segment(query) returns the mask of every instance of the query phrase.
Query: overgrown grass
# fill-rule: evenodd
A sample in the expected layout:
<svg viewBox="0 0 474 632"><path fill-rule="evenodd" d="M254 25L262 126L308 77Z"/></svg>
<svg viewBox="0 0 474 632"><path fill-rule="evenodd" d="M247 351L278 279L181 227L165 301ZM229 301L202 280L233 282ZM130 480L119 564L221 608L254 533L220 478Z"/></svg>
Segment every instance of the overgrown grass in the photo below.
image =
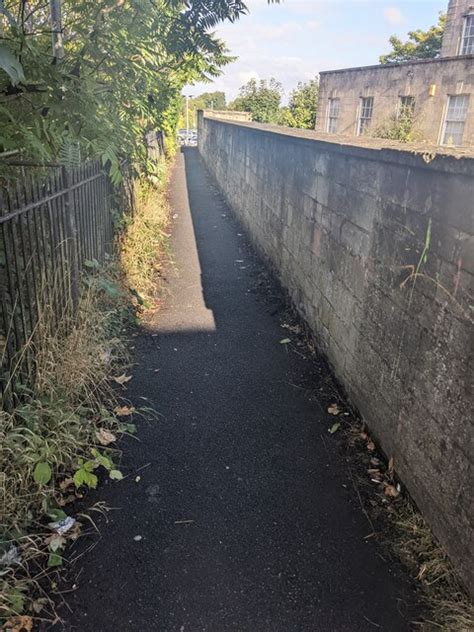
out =
<svg viewBox="0 0 474 632"><path fill-rule="evenodd" d="M138 209L134 218L129 221L125 227L121 250L121 265L128 285L132 290L138 303L146 307L151 305L153 298L156 294L156 288L159 278L163 257L168 251L168 243L169 207L165 192L167 183L166 170L165 164L153 183L143 179L136 184L136 197L138 201Z"/></svg>
<svg viewBox="0 0 474 632"><path fill-rule="evenodd" d="M421 602L425 605L424 615L420 621L414 622L415 629L421 632L472 632L474 628L474 605L462 584L456 570L419 511L397 477L397 462L393 459L387 459L377 448L364 422L360 420L356 411L350 407L342 391L325 367L325 379L317 397L325 396L335 422L329 431L342 437L341 445L347 464L351 482L372 531L369 537L376 537L384 547L401 561L415 582ZM298 340L298 345L317 361L320 357L317 342L309 327L300 321L293 308L289 308L282 326Z"/></svg>
<svg viewBox="0 0 474 632"><path fill-rule="evenodd" d="M68 541L79 536L80 524L61 536L49 524L72 513L69 505L89 487L96 487L100 471L116 480L122 477L116 463L118 451L114 446L121 434L135 431L130 417L133 409L117 397L115 387L128 379L125 333L135 314L153 295L154 283L159 273L160 255L166 250L168 213L165 198L164 170L158 187L142 180L137 186L138 204L133 218L126 220L119 242L119 256L102 267L91 261L83 276L81 297L76 314L66 308L59 323L52 310L45 308L29 344L23 351L10 379L14 394L7 407L0 412L0 628L4 624L7 629L30 629L33 617L51 619L54 611L48 595L43 592L44 578L50 569L60 567ZM34 358L34 371L24 371L27 356Z"/></svg>
<svg viewBox="0 0 474 632"><path fill-rule="evenodd" d="M442 547L433 534L429 526L414 504L407 492L402 490L396 479L396 464L392 460L387 464L382 454L377 454L375 446L362 422L358 421L349 421L344 427L347 443L352 448L349 460L361 501L365 511L383 544L393 551L406 567L418 586L421 599L426 609L423 619L415 624L422 632L472 632L474 628L474 606L466 592L453 565Z"/></svg>
<svg viewBox="0 0 474 632"><path fill-rule="evenodd" d="M424 600L430 613L420 625L422 630L445 630L451 632L472 632L474 628L474 606L463 588L452 564L443 549L434 537L427 523L409 499L405 497L400 502L391 516L391 522L394 528L393 546L401 559L408 567L423 589Z"/></svg>

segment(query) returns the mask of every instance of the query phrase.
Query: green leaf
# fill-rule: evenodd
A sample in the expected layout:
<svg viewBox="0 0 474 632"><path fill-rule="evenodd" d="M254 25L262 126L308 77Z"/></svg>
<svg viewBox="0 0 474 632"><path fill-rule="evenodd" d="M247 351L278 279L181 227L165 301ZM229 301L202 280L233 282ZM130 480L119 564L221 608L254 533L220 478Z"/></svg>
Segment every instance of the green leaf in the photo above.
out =
<svg viewBox="0 0 474 632"><path fill-rule="evenodd" d="M280 340L280 344L287 344L291 343L291 339L287 338L283 338L285 339Z"/></svg>
<svg viewBox="0 0 474 632"><path fill-rule="evenodd" d="M24 611L25 601L25 597L22 593L20 587L19 589L15 589L10 592L6 594L6 599L11 610L16 613L20 614Z"/></svg>
<svg viewBox="0 0 474 632"><path fill-rule="evenodd" d="M88 268L92 269L96 269L99 268L100 265L98 261L94 258L94 259L84 261L84 265Z"/></svg>
<svg viewBox="0 0 474 632"><path fill-rule="evenodd" d="M98 479L96 475L91 472L88 472L85 468L81 468L76 471L73 477L74 483L77 487L81 487L79 486L85 485L90 488L94 489L97 487Z"/></svg>
<svg viewBox="0 0 474 632"><path fill-rule="evenodd" d="M58 508L52 508L47 510L47 515L50 517L55 521L58 521L63 519L67 517L67 515L62 509Z"/></svg>
<svg viewBox="0 0 474 632"><path fill-rule="evenodd" d="M62 556L55 552L50 552L47 565L49 566L47 567L58 567L62 565L63 561Z"/></svg>
<svg viewBox="0 0 474 632"><path fill-rule="evenodd" d="M332 434L336 433L338 430L340 426L340 422L335 422L328 431Z"/></svg>
<svg viewBox="0 0 474 632"><path fill-rule="evenodd" d="M136 424L130 423L126 424L125 425L126 431L131 434L135 434L137 430Z"/></svg>
<svg viewBox="0 0 474 632"><path fill-rule="evenodd" d="M19 61L12 51L3 44L0 44L0 66L9 76L13 85L17 85L20 81L24 81L25 79L23 68Z"/></svg>
<svg viewBox="0 0 474 632"><path fill-rule="evenodd" d="M104 292L112 298L119 297L121 292L119 286L105 278L100 278L97 284L100 289L104 290Z"/></svg>
<svg viewBox="0 0 474 632"><path fill-rule="evenodd" d="M112 469L109 473L109 477L114 480L121 480L123 479L123 475L120 471L116 469Z"/></svg>
<svg viewBox="0 0 474 632"><path fill-rule="evenodd" d="M52 471L50 465L46 462L38 462L35 467L34 471L33 476L35 482L40 485L44 485L48 483L51 479L52 475Z"/></svg>

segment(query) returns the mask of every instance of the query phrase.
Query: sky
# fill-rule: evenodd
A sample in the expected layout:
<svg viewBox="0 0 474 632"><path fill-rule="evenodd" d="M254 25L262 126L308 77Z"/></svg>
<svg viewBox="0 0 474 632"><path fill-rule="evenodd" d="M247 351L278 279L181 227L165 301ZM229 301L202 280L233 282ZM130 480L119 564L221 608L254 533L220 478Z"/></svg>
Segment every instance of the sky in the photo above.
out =
<svg viewBox="0 0 474 632"><path fill-rule="evenodd" d="M266 0L245 0L250 12L234 24L224 23L217 30L218 36L225 41L232 55L237 56L238 60L225 67L222 76L209 84L197 84L186 88L185 93L196 96L204 91L224 90L229 101L236 97L239 88L250 79L267 79L273 76L283 84L286 100L291 90L301 81L307 81L317 75L319 71L348 67L376 64L380 55L390 50L388 39L393 33L405 39L408 31L420 28L425 29L437 22L439 11L446 10L448 0L287 0L278 5L269 5Z"/></svg>

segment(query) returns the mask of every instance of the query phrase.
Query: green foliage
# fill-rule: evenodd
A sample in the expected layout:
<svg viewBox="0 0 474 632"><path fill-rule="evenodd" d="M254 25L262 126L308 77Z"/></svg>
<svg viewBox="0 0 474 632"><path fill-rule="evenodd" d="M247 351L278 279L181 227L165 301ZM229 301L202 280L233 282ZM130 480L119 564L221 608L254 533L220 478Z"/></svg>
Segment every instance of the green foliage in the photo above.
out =
<svg viewBox="0 0 474 632"><path fill-rule="evenodd" d="M414 142L421 139L420 135L416 130L414 113L410 110L405 110L398 114L394 114L384 123L374 128L371 132L371 136L384 139L393 140L397 140L403 142Z"/></svg>
<svg viewBox="0 0 474 632"><path fill-rule="evenodd" d="M33 474L34 481L40 485L44 485L48 483L51 479L52 475L52 469L48 462L41 461L36 464Z"/></svg>
<svg viewBox="0 0 474 632"><path fill-rule="evenodd" d="M78 466L73 476L73 480L76 487L80 487L84 485L90 488L95 489L98 483L98 476L94 473L100 466L108 470L109 476L112 480L122 480L123 476L120 470L116 469L111 458L103 452L101 452L94 447L91 451L92 459L87 460L81 459L78 460Z"/></svg>
<svg viewBox="0 0 474 632"><path fill-rule="evenodd" d="M195 99L193 101L196 107L205 109L224 110L226 107L226 97L224 92L220 91L213 92L207 92L200 95Z"/></svg>
<svg viewBox="0 0 474 632"><path fill-rule="evenodd" d="M189 99L188 105L189 111L189 124L190 128L197 128L197 111L201 109L207 109L222 110L226 109L226 97L224 92L220 91L213 92L206 92L196 97ZM182 104L180 118L178 127L183 129L186 125L186 102L185 98L182 98Z"/></svg>
<svg viewBox="0 0 474 632"><path fill-rule="evenodd" d="M419 29L408 33L408 41L403 42L395 35L391 36L389 40L393 50L390 53L383 55L379 58L381 64L409 61L419 59L435 58L439 56L441 51L442 42L446 21L446 14L440 11L438 23L430 27L426 32Z"/></svg>
<svg viewBox="0 0 474 632"><path fill-rule="evenodd" d="M202 81L218 75L221 67L230 61L223 43L211 31L220 21L237 19L246 9L241 0L122 0L62 0L63 56L55 57L51 43L51 23L48 2L29 3L27 12L23 0L6 0L1 3L3 38L0 48L0 151L20 149L25 157L37 160L61 159L62 164L76 162L77 158L98 157L110 168L113 180L120 180L120 159L126 155L142 166L146 163L146 146L144 135L148 130L159 129L173 137L181 109L181 93L183 86L196 80Z"/></svg>
<svg viewBox="0 0 474 632"><path fill-rule="evenodd" d="M306 83L299 82L296 89L291 93L288 107L281 109L279 122L283 125L296 128L311 129L315 128L319 89L319 84L317 79L313 79Z"/></svg>
<svg viewBox="0 0 474 632"><path fill-rule="evenodd" d="M283 89L281 83L272 78L268 81L262 79L258 83L254 78L240 88L238 97L229 105L229 109L237 111L244 111L251 112L253 120L262 123L277 123L279 119L279 111Z"/></svg>

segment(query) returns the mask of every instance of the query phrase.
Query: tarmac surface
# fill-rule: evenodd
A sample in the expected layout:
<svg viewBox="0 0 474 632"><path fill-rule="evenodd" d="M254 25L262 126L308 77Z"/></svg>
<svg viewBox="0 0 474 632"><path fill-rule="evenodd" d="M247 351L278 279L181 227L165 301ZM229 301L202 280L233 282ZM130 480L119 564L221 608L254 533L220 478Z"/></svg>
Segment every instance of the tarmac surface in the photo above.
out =
<svg viewBox="0 0 474 632"><path fill-rule="evenodd" d="M327 401L317 395L324 390L325 370L294 345L292 332L282 327L283 301L277 286L269 282L262 262L249 246L245 234L218 193L195 148L185 148L174 167L171 184L173 265L168 271L162 308L148 320L134 341L137 364L125 395L137 406L154 404L160 415L154 422L139 421L138 440L125 441L122 471L128 475L123 481L106 483L91 498L114 508L100 524L101 537L90 540L96 546L77 560L73 568L75 590L65 596L69 608L61 608L65 629L83 632L368 632L409 630L415 599L410 583L394 562L388 561L374 540L347 473L347 465L338 447L339 437L327 433L335 418L327 414Z"/></svg>

